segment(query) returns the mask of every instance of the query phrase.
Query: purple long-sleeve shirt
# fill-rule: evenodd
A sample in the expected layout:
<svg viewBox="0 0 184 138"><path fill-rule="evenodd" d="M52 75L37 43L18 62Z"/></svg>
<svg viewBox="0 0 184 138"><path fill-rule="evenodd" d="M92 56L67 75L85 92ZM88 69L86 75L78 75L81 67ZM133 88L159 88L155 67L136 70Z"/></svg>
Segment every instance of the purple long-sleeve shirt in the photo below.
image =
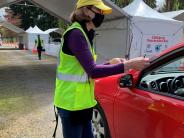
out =
<svg viewBox="0 0 184 138"><path fill-rule="evenodd" d="M97 78L104 77L121 73L125 72L124 71L124 64L122 63L114 65L108 65L100 64L96 64L91 53L86 40L82 32L78 29L72 29L67 35L67 37L65 37L65 42L64 46L68 46L69 49L71 54L75 56L86 72L91 78Z"/></svg>

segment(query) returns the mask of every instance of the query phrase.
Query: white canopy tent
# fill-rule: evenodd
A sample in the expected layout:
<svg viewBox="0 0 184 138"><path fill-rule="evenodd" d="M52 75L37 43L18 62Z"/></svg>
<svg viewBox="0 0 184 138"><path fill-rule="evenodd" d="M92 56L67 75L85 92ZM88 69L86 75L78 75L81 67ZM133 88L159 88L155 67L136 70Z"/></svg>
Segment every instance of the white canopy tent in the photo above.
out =
<svg viewBox="0 0 184 138"><path fill-rule="evenodd" d="M26 30L27 34L26 39L27 40L26 43L26 48L30 50L32 50L34 48L35 44L35 40L36 40L38 35L40 35L41 39L43 39L45 45L46 44L47 44L49 40L49 35L50 34L46 33L40 29L36 26L34 28L30 27Z"/></svg>
<svg viewBox="0 0 184 138"><path fill-rule="evenodd" d="M136 57L139 56L145 56L150 57L155 54L159 53L169 47L181 41L182 41L183 33L183 23L170 18L163 15L154 10L147 5L141 0L135 0L135 1L131 3L131 4L124 8L122 10L128 14L129 14L130 18L129 17L130 25L129 23L130 30L129 34L130 42L129 52L127 53L130 53L130 58Z"/></svg>
<svg viewBox="0 0 184 138"><path fill-rule="evenodd" d="M33 31L33 27L30 26L26 31L28 33L32 32Z"/></svg>
<svg viewBox="0 0 184 138"><path fill-rule="evenodd" d="M54 32L61 34L63 34L64 30L65 29L57 28L52 28L50 29L49 29L45 31L44 32L48 34Z"/></svg>
<svg viewBox="0 0 184 138"><path fill-rule="evenodd" d="M59 42L53 42L53 38L50 37L49 43L45 45L45 53L49 55L55 56L59 56L58 55L60 49L61 43ZM50 36L50 32L51 33L55 32L62 35L64 31L63 29L57 28L52 28L45 31L45 32L49 34ZM56 39L60 39L61 42L61 37Z"/></svg>
<svg viewBox="0 0 184 138"><path fill-rule="evenodd" d="M161 14L151 8L147 5L141 0L134 0L131 4L126 7L122 9L121 16L116 19L106 20L104 24L97 31L98 34L95 41L96 45L97 52L100 58L100 62L115 57L127 57L132 58L142 56L150 57L181 41L183 34L182 35L183 29L183 23L172 19Z"/></svg>

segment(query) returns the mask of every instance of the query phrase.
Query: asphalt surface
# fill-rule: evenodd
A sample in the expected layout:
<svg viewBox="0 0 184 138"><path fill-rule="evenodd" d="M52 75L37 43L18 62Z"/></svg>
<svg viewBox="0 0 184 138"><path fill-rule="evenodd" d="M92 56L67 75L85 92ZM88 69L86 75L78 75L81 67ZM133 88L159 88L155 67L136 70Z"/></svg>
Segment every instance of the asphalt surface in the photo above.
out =
<svg viewBox="0 0 184 138"><path fill-rule="evenodd" d="M56 63L56 58L50 56L44 55L41 61L37 60L37 55L27 51L21 50L0 50L0 138L51 138L54 130L55 124L55 118L53 110L53 98L55 85ZM57 138L61 138L61 126L59 126L57 134Z"/></svg>

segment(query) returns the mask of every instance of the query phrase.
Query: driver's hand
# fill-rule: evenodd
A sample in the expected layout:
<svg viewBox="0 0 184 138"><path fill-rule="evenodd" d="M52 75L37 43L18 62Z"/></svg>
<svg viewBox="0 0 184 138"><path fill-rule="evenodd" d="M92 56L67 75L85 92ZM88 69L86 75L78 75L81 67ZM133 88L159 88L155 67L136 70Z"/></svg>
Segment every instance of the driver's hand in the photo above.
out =
<svg viewBox="0 0 184 138"><path fill-rule="evenodd" d="M137 71L139 71L143 69L149 65L150 64L149 59L150 58L138 57L137 58L129 59L131 60L124 61L124 69L126 73L129 69L139 70Z"/></svg>

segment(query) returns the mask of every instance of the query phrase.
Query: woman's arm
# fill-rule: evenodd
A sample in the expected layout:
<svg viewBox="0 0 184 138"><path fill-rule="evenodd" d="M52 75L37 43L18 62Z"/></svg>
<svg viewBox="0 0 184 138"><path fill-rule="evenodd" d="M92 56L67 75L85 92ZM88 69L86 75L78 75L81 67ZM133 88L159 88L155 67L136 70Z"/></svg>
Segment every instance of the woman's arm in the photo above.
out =
<svg viewBox="0 0 184 138"><path fill-rule="evenodd" d="M99 64L97 65L94 60L87 43L85 38L80 30L76 29L70 31L66 38L65 43L66 41L65 46L68 46L72 53L78 60L79 62L87 73L91 78L97 78L104 77L121 73L125 72L124 71L124 64L122 63L114 65L105 65Z"/></svg>

